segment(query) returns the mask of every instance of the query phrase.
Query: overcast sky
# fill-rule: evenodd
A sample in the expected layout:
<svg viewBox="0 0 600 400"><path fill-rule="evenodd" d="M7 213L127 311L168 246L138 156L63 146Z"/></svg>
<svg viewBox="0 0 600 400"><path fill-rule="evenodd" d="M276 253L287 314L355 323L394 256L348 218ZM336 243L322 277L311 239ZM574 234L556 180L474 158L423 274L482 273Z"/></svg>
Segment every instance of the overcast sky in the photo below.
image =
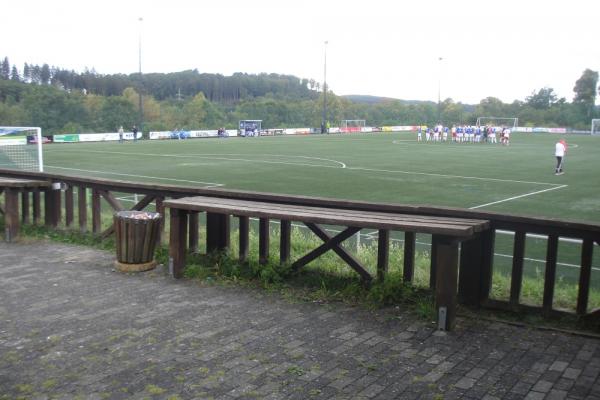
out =
<svg viewBox="0 0 600 400"><path fill-rule="evenodd" d="M548 86L570 101L574 84L585 69L600 70L600 1L596 0L501 0L413 0L339 0L208 0L130 1L44 0L2 1L2 35L0 41L0 57L6 57L22 71L22 63L49 64L81 72L88 66L103 74L136 72L138 68L138 39L141 35L143 72L174 72L188 69L229 75L235 72L289 74L322 82L324 77L324 53L327 40L327 83L336 94L360 94L437 101L439 84L442 99L449 97L464 103L476 103L490 95L505 101L523 100L535 90Z"/></svg>

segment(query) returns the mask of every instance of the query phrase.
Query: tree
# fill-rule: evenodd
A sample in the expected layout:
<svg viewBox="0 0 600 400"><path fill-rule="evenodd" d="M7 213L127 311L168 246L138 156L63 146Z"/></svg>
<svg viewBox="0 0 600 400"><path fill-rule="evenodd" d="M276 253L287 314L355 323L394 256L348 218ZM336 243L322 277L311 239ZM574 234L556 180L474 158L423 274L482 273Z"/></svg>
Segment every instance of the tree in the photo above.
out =
<svg viewBox="0 0 600 400"><path fill-rule="evenodd" d="M596 94L596 89L598 81L598 72L586 68L581 77L577 80L573 89L575 93L573 103L581 105L587 113L588 118L590 117L594 106Z"/></svg>
<svg viewBox="0 0 600 400"><path fill-rule="evenodd" d="M0 78L6 80L10 79L10 64L8 58L9 57L5 57L1 65L0 70Z"/></svg>
<svg viewBox="0 0 600 400"><path fill-rule="evenodd" d="M29 63L24 63L23 74L23 81L27 83L30 82L31 78L31 70L29 65L27 64Z"/></svg>
<svg viewBox="0 0 600 400"><path fill-rule="evenodd" d="M550 108L558 99L552 88L544 87L537 92L533 91L531 96L526 97L526 103L530 106L535 109L541 110Z"/></svg>
<svg viewBox="0 0 600 400"><path fill-rule="evenodd" d="M50 72L50 68L48 64L43 64L43 65L40 71L40 78L41 84L46 85L49 83L51 75Z"/></svg>
<svg viewBox="0 0 600 400"><path fill-rule="evenodd" d="M19 73L16 66L13 65L12 67L10 79L13 81L20 82L20 78Z"/></svg>

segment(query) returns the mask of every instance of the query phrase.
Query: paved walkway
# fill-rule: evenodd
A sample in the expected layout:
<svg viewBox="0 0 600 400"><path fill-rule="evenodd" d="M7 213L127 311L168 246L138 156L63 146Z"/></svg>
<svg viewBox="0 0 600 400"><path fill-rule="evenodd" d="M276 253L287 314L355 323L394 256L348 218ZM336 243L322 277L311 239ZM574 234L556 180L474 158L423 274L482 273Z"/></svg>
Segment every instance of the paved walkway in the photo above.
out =
<svg viewBox="0 0 600 400"><path fill-rule="evenodd" d="M174 281L161 270L129 276L112 270L112 253L55 243L1 244L0 249L0 400L9 399L439 399L600 399L600 340L479 321L459 319L456 331L449 333L437 332L431 324L394 310L375 312L338 305L291 303L274 294L237 287L203 286L191 281Z"/></svg>

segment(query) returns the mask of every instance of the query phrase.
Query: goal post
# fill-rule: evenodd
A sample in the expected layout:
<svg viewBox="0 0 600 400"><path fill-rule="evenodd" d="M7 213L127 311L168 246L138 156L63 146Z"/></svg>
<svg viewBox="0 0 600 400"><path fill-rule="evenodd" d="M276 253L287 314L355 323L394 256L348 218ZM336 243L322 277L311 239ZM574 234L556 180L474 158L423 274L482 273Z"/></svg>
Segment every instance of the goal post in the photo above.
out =
<svg viewBox="0 0 600 400"><path fill-rule="evenodd" d="M591 124L591 128L590 132L592 136L596 135L600 135L600 119L592 119Z"/></svg>
<svg viewBox="0 0 600 400"><path fill-rule="evenodd" d="M518 125L518 118L514 117L478 117L476 123L477 126L482 126L486 125L496 127L503 127L501 126L511 127L512 131L516 129Z"/></svg>
<svg viewBox="0 0 600 400"><path fill-rule="evenodd" d="M22 127L0 126L0 168L16 169L43 172L44 168L42 146L43 140L41 127ZM32 137L31 143L28 142L28 136Z"/></svg>
<svg viewBox="0 0 600 400"><path fill-rule="evenodd" d="M362 119L363 120L342 120L340 126L340 131L343 132L361 132L362 128L366 127L366 120Z"/></svg>

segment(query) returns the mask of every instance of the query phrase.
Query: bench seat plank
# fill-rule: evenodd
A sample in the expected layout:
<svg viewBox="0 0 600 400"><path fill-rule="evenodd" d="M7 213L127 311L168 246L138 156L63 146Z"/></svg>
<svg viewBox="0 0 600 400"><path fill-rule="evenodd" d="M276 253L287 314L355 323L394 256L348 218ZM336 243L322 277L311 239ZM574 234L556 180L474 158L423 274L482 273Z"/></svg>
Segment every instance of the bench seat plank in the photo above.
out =
<svg viewBox="0 0 600 400"><path fill-rule="evenodd" d="M400 230L413 232L439 234L460 237L468 237L487 228L490 222L484 220L444 218L392 213L332 209L319 207L301 206L231 199L227 199L199 196L195 196L165 201L165 206L190 211L203 211L241 216L249 216L263 218L283 219L333 225L353 226L363 228Z"/></svg>

